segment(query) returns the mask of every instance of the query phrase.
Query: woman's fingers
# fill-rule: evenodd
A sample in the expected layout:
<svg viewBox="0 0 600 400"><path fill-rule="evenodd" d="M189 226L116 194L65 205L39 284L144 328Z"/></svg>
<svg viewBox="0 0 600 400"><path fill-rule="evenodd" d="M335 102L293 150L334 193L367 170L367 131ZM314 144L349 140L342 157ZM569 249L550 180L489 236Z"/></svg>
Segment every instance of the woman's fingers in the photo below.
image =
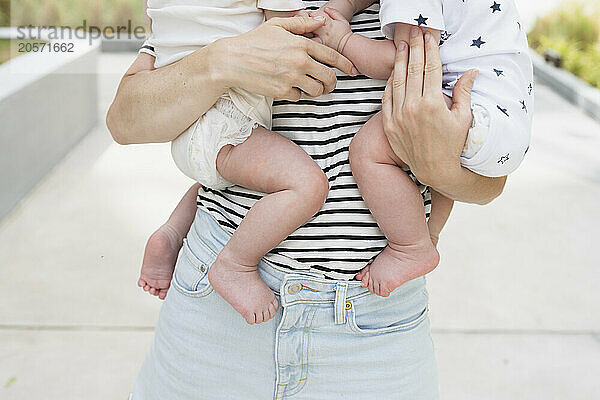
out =
<svg viewBox="0 0 600 400"><path fill-rule="evenodd" d="M407 93L407 74L409 58L408 47L406 42L403 41L398 44L395 60L392 84L392 89L393 105L392 114L401 115L402 110Z"/></svg>
<svg viewBox="0 0 600 400"><path fill-rule="evenodd" d="M300 99L302 95L302 91L298 88L294 87L291 87L286 93L279 97L280 99L285 100L294 101L294 102L299 100Z"/></svg>
<svg viewBox="0 0 600 400"><path fill-rule="evenodd" d="M427 32L425 35L425 55L426 59L425 61L423 93L424 96L429 97L439 96L441 94L442 80L442 64L439 52L439 47L434 37L431 33Z"/></svg>
<svg viewBox="0 0 600 400"><path fill-rule="evenodd" d="M336 74L334 70L319 63L311 59L308 67L306 70L306 74L311 77L315 80L319 81L323 88L323 93L328 93L334 90L337 83L337 79Z"/></svg>
<svg viewBox="0 0 600 400"><path fill-rule="evenodd" d="M304 39L305 47L309 55L316 60L326 65L334 67L347 74L353 76L357 75L358 72L352 63L345 57L336 51L326 46L305 38L300 39Z"/></svg>
<svg viewBox="0 0 600 400"><path fill-rule="evenodd" d="M408 65L408 69L406 87L406 93L407 97L417 100L417 97L422 97L423 91L424 55L424 43L422 31L418 27L413 27L410 32L410 53Z"/></svg>
<svg viewBox="0 0 600 400"><path fill-rule="evenodd" d="M479 73L479 70L472 69L463 74L455 86L453 90L452 105L452 111L456 111L460 112L463 111L471 115L471 91L475 80Z"/></svg>
<svg viewBox="0 0 600 400"><path fill-rule="evenodd" d="M393 116L393 106L394 102L393 95L393 85L394 73L393 71L387 82L382 100L382 114L383 118L384 128L390 126L391 119Z"/></svg>
<svg viewBox="0 0 600 400"><path fill-rule="evenodd" d="M307 33L312 32L323 26L325 23L325 17L321 16L308 17L299 15L287 18L274 18L270 19L267 23L274 25L279 26L288 31L295 34L299 35L303 35Z"/></svg>
<svg viewBox="0 0 600 400"><path fill-rule="evenodd" d="M317 97L321 96L324 92L324 86L321 82L316 80L311 77L305 75L298 80L295 86L302 90L303 92L312 97Z"/></svg>

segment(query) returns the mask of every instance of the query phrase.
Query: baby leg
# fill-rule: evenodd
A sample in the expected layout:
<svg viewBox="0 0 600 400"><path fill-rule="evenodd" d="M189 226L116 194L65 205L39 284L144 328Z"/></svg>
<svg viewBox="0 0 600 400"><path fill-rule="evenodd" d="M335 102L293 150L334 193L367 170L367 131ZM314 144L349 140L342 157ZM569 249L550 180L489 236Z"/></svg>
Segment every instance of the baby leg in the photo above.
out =
<svg viewBox="0 0 600 400"><path fill-rule="evenodd" d="M439 236L449 217L453 207L454 201L444 196L438 192L430 188L431 194L431 211L428 223L428 227L432 244L437 247Z"/></svg>
<svg viewBox="0 0 600 400"><path fill-rule="evenodd" d="M226 245L209 271L209 279L214 289L244 317L248 323L260 323L272 318L278 305L273 293L257 274L257 265L263 256L277 245L320 210L326 199L329 188L327 177L315 162L300 148L292 142L280 135L260 127L255 129L249 138L240 145L224 147L219 153L217 159L217 170L228 181L250 189L268 194L252 206Z"/></svg>
<svg viewBox="0 0 600 400"><path fill-rule="evenodd" d="M388 245L375 259L365 272L357 275L372 292L382 296L387 296L396 288L405 282L428 273L436 267L439 261L439 255L431 241L426 222L422 197L417 187L410 177L398 166L403 164L393 152L384 134L381 113L378 113L369 120L354 137L350 147L350 162L352 171L364 199L375 219L388 240Z"/></svg>
<svg viewBox="0 0 600 400"><path fill-rule="evenodd" d="M138 285L147 292L162 299L166 297L170 284L178 254L184 238L191 226L197 209L196 199L200 184L196 183L185 194L167 221L150 236L146 245Z"/></svg>

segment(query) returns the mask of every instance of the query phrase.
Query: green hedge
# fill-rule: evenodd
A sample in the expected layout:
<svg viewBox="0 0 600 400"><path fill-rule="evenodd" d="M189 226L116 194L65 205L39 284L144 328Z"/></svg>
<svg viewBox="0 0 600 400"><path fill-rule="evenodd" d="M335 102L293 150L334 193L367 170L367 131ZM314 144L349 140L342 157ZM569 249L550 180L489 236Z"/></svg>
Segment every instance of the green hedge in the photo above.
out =
<svg viewBox="0 0 600 400"><path fill-rule="evenodd" d="M580 1L568 2L549 14L537 20L535 25L528 35L530 46L543 55L549 48L559 53L562 58L562 67L596 87L600 87L600 0L589 0L585 2Z"/></svg>
<svg viewBox="0 0 600 400"><path fill-rule="evenodd" d="M10 40L2 39L0 39L0 64L1 64L7 61L10 57Z"/></svg>
<svg viewBox="0 0 600 400"><path fill-rule="evenodd" d="M101 27L110 26L114 27L121 26L127 26L128 21L132 21L133 26L147 26L143 13L143 0L43 0L12 0L0 0L0 26L6 26L10 25L17 26L23 25L46 26L69 26L74 27L81 26L85 19L88 25Z"/></svg>

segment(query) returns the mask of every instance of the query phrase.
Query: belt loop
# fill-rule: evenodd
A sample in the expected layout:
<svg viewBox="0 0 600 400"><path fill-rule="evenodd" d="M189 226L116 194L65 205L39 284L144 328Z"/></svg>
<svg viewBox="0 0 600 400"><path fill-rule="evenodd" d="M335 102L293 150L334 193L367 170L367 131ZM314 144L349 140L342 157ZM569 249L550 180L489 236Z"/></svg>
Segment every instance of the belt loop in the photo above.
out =
<svg viewBox="0 0 600 400"><path fill-rule="evenodd" d="M335 308L335 324L346 324L346 310L345 312L346 295L348 284L343 282L339 282L336 287Z"/></svg>

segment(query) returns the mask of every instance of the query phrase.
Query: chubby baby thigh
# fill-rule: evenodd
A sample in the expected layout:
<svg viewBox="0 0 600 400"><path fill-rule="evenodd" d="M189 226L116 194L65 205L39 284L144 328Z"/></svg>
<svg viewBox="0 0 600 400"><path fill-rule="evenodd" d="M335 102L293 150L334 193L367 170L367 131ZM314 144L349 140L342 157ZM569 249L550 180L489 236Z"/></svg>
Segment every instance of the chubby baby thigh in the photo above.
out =
<svg viewBox="0 0 600 400"><path fill-rule="evenodd" d="M357 166L362 162L376 162L397 165L404 168L406 165L394 152L385 134L383 126L383 117L380 111L370 118L356 134L353 138L349 148L350 164Z"/></svg>
<svg viewBox="0 0 600 400"><path fill-rule="evenodd" d="M267 193L271 193L296 187L300 185L320 186L328 186L327 178L321 169L311 157L297 145L288 139L263 127L255 127L249 138L241 144L234 146L226 146L220 151L217 160L217 169L224 178L231 182L249 189Z"/></svg>

